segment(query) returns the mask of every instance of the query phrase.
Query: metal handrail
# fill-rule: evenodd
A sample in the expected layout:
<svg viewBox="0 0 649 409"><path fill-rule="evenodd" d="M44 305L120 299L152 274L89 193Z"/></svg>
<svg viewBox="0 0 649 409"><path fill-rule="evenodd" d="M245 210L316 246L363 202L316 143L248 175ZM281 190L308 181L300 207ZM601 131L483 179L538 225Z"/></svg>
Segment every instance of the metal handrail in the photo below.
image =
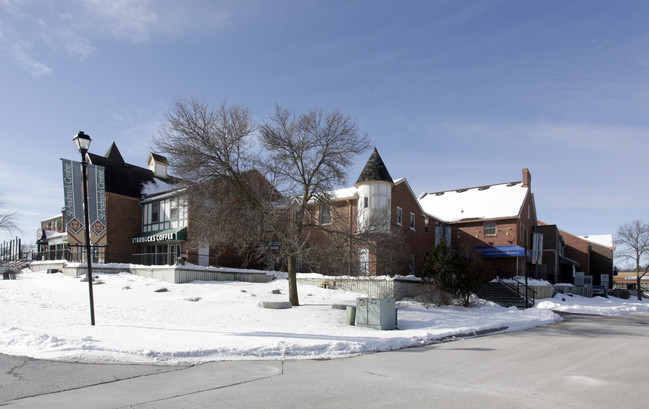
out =
<svg viewBox="0 0 649 409"><path fill-rule="evenodd" d="M528 286L526 287L528 291L532 291L532 295L531 300L526 291L519 288L522 286L525 288L524 284L514 277L512 278L517 282L517 286L515 287L504 281L498 276L498 282L508 287L514 291L520 296L526 300L526 306L530 301L532 306L534 306L537 292L533 289Z"/></svg>

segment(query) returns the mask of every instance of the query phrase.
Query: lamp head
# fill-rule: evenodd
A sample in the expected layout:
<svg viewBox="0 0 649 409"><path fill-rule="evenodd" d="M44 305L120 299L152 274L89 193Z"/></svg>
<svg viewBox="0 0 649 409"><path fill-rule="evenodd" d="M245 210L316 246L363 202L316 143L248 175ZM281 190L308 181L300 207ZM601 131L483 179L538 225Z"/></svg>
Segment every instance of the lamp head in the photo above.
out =
<svg viewBox="0 0 649 409"><path fill-rule="evenodd" d="M85 156L89 148L90 142L91 142L91 138L86 134L82 131L79 131L75 136L73 139L77 148L81 154Z"/></svg>

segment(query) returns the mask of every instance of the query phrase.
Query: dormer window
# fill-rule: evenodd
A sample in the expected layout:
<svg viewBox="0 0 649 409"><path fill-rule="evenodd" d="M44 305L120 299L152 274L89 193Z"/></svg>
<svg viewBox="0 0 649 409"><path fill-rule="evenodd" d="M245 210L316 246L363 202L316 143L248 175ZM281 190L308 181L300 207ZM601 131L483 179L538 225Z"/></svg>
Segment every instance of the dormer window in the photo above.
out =
<svg viewBox="0 0 649 409"><path fill-rule="evenodd" d="M168 174L167 173L167 168L169 164L167 159L164 156L152 153L150 153L148 161L148 165L149 169L153 172L155 176L163 178L167 178Z"/></svg>

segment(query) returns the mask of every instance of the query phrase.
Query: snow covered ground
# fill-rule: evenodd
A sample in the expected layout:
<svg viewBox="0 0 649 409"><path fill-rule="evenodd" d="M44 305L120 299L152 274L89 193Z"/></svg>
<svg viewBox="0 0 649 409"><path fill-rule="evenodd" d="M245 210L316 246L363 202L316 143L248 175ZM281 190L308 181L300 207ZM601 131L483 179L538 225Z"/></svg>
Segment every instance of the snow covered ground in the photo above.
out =
<svg viewBox="0 0 649 409"><path fill-rule="evenodd" d="M264 284L236 282L196 282L185 284L171 284L125 273L100 275L101 284L94 285L96 326L90 326L88 284L61 274L46 274L25 270L16 280L0 280L0 353L46 359L97 362L126 362L166 364L195 363L218 360L294 359L335 358L422 345L483 330L506 327L511 331L558 322L562 319L551 310L593 314L616 314L649 311L649 302L559 295L552 299L540 300L536 308L523 311L483 302L473 308L449 307L427 309L415 301L398 301L398 330L388 331L344 325L346 311L332 308L333 303L353 305L358 294L304 285L299 287L301 307L283 310L263 309L258 306L260 301L287 301L287 280L280 279Z"/></svg>

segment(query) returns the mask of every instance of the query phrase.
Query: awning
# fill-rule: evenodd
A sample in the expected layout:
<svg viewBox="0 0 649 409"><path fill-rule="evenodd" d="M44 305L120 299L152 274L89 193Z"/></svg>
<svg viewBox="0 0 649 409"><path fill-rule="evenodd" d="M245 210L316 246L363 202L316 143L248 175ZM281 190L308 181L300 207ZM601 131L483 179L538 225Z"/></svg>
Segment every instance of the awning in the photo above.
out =
<svg viewBox="0 0 649 409"><path fill-rule="evenodd" d="M477 247L474 249L482 252L484 258L507 257L525 257L525 250L523 247L516 245L510 245L508 246L495 246ZM528 257L531 257L531 254L528 250Z"/></svg>
<svg viewBox="0 0 649 409"><path fill-rule="evenodd" d="M577 268L575 269L579 269L580 268L580 264L577 262L573 260L563 256L559 256L559 264L571 264Z"/></svg>
<svg viewBox="0 0 649 409"><path fill-rule="evenodd" d="M187 227L181 227L152 232L142 233L133 237L132 240L132 244L142 244L163 242L174 241L182 241L186 240L186 235Z"/></svg>

